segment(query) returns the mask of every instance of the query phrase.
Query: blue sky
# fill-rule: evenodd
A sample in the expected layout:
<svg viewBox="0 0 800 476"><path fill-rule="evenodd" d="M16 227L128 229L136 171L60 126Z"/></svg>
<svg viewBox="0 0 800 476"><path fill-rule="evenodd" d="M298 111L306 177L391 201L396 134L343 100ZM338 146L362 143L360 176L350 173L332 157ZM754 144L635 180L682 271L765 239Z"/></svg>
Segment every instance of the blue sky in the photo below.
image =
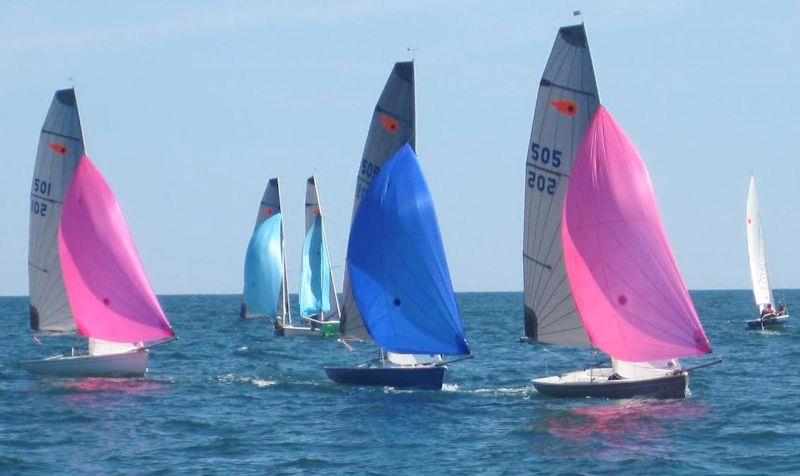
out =
<svg viewBox="0 0 800 476"><path fill-rule="evenodd" d="M458 291L520 290L524 165L538 81L559 26L572 23L571 10L581 8L587 28L602 100L638 146L653 178L668 234L690 289L748 288L744 210L749 174L756 171L772 277L776 287L800 287L793 269L800 266L796 237L800 234L795 189L798 179L796 143L800 130L799 2L771 2L768 9L756 2L585 2L458 2L3 2L0 7L0 136L6 147L0 177L0 295L27 294L26 258L30 184L39 131L54 90L76 82L88 152L117 195L157 293L232 293L241 291L243 258L263 188L270 177L281 178L291 289L296 289L302 239L305 178L316 169L334 263L343 264L357 169L372 110L394 61L409 59L408 47L417 48L417 143L422 165L435 200L454 284Z"/></svg>

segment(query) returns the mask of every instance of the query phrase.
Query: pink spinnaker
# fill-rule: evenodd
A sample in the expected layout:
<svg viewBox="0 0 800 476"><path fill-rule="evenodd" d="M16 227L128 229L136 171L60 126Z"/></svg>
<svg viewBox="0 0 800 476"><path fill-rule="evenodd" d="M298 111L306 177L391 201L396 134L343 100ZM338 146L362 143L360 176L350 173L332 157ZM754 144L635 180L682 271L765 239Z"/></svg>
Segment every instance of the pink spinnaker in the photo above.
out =
<svg viewBox="0 0 800 476"><path fill-rule="evenodd" d="M614 358L630 361L653 361L711 353L711 348L667 240L649 175L643 162L633 143L605 109L600 106L583 140L569 181L562 220L562 237L568 278L582 320L592 343Z"/></svg>
<svg viewBox="0 0 800 476"><path fill-rule="evenodd" d="M79 332L88 337L122 343L148 342L172 337L174 333L150 285L119 205L113 193L101 174L87 156L83 156L65 196L58 238L63 274L68 297Z"/></svg>

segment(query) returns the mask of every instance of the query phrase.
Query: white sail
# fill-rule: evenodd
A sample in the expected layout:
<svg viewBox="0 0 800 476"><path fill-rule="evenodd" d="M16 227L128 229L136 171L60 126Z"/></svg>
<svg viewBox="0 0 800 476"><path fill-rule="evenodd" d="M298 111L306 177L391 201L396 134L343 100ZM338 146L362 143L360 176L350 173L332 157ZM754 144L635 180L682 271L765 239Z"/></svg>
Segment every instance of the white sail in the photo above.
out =
<svg viewBox="0 0 800 476"><path fill-rule="evenodd" d="M523 256L525 317L525 335L545 343L571 346L588 345L588 338L577 310L566 275L561 238L561 227L563 204L571 169L585 132L599 105L599 97L588 42L583 24L560 28L540 82L526 162Z"/></svg>
<svg viewBox="0 0 800 476"><path fill-rule="evenodd" d="M768 275L764 242L760 220L760 216L755 179L753 175L750 181L747 203L747 231L748 253L752 284L755 301L759 309L763 309L767 304L774 305L773 297Z"/></svg>
<svg viewBox="0 0 800 476"><path fill-rule="evenodd" d="M63 199L84 151L84 143L74 89L56 91L41 131L30 196L30 213L28 263L30 307L30 326L33 331L70 332L75 330L75 325L67 296L63 278L57 240Z"/></svg>
<svg viewBox="0 0 800 476"><path fill-rule="evenodd" d="M394 66L376 106L372 118L357 176L353 210L354 217L362 197L373 180L383 166L406 142L415 148L415 107L414 62L398 62ZM350 286L348 274L345 269L343 288L343 302L340 328L345 337L363 340L370 340L369 336L354 298Z"/></svg>

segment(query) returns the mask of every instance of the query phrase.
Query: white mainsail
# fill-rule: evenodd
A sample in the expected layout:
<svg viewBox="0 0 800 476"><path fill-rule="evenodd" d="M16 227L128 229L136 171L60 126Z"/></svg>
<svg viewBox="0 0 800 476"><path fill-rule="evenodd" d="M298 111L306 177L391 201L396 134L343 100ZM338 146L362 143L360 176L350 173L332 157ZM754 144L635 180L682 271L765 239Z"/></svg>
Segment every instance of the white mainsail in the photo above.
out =
<svg viewBox="0 0 800 476"><path fill-rule="evenodd" d="M33 331L62 332L72 332L76 329L63 278L57 240L63 200L68 187L71 182L78 164L84 154L84 143L74 88L56 91L41 131L30 197L30 214L28 260L30 308L30 326Z"/></svg>
<svg viewBox="0 0 800 476"><path fill-rule="evenodd" d="M414 62L398 62L394 66L375 108L372 118L357 176L353 210L353 218L358 209L361 199L374 178L383 166L406 142L415 148L415 107ZM345 337L363 340L371 340L362 319L350 286L348 273L345 269L340 328Z"/></svg>
<svg viewBox="0 0 800 476"><path fill-rule="evenodd" d="M568 181L577 152L589 124L599 106L599 96L585 30L582 24L560 28L540 82L526 162L523 256L525 317L525 335L544 343L571 346L588 345L588 338L577 310L566 274L561 237L562 210Z"/></svg>
<svg viewBox="0 0 800 476"><path fill-rule="evenodd" d="M751 176L747 201L747 231L748 253L752 284L755 301L759 309L763 309L767 304L774 305L773 297L768 275L764 242L760 220L760 216L755 178Z"/></svg>

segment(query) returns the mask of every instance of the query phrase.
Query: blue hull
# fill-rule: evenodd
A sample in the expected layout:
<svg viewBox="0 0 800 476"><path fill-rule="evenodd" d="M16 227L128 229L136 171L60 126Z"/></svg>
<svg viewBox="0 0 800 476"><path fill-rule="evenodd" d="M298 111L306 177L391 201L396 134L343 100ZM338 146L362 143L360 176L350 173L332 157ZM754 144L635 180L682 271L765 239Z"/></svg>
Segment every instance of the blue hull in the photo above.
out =
<svg viewBox="0 0 800 476"><path fill-rule="evenodd" d="M324 369L329 378L338 383L356 386L385 386L397 388L408 388L430 390L441 390L443 379L446 368L441 367L326 367Z"/></svg>

